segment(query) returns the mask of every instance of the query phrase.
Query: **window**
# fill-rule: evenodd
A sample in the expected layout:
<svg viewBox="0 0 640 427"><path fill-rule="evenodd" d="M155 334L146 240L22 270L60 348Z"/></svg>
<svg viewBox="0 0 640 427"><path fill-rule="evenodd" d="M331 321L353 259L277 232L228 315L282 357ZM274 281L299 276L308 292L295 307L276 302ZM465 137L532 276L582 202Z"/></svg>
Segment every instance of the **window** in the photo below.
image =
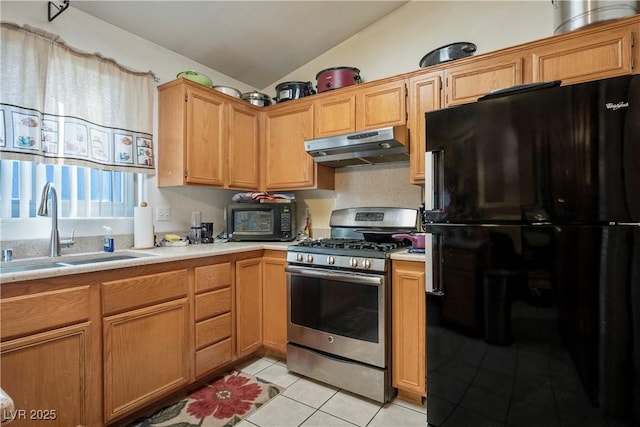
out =
<svg viewBox="0 0 640 427"><path fill-rule="evenodd" d="M52 182L56 190L60 218L132 217L136 201L143 197L146 174L155 173L152 127L155 82L153 73L132 70L102 55L83 52L68 45L58 36L36 28L1 22L0 71L0 218L27 218L36 216L43 189L47 182Z"/></svg>
<svg viewBox="0 0 640 427"><path fill-rule="evenodd" d="M139 173L101 170L80 166L41 164L28 161L0 160L0 169L1 180L0 189L0 218L22 218L35 217L39 206L42 189L47 182L53 182L58 194L59 217L65 218L118 217L131 217L140 191L134 191L145 186L146 175Z"/></svg>

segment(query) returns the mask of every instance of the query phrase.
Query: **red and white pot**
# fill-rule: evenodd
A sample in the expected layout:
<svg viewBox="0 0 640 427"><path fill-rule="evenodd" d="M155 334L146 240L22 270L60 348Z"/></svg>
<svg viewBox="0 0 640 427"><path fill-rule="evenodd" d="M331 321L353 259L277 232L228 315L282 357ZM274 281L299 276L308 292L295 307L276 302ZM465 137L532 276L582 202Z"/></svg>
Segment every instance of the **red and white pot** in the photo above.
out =
<svg viewBox="0 0 640 427"><path fill-rule="evenodd" d="M320 93L326 91L340 88L356 84L361 82L360 73L359 69L352 67L346 67L343 66L339 67L328 68L319 72L316 76L317 84L317 92Z"/></svg>

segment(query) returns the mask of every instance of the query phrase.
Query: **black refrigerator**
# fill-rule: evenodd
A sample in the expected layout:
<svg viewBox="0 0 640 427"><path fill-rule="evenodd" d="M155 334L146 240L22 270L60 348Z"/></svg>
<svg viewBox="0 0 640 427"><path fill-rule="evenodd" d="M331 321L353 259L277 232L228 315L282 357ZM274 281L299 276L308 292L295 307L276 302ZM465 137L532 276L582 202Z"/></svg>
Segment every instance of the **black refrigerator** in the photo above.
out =
<svg viewBox="0 0 640 427"><path fill-rule="evenodd" d="M640 76L624 76L565 86L554 82L490 94L477 102L426 113L426 176L423 228L427 234L426 279L427 329L427 424L439 426L640 426Z"/></svg>

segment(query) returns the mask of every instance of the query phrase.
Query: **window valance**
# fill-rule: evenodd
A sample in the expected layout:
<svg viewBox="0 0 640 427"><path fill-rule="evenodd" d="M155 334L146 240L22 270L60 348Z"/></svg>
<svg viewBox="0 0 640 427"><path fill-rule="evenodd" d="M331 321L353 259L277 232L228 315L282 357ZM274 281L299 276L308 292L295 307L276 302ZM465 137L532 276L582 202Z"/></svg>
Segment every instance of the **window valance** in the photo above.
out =
<svg viewBox="0 0 640 427"><path fill-rule="evenodd" d="M0 99L0 149L2 157L50 163L79 164L113 170L153 173L155 168L153 141L153 103L155 84L153 73L134 71L98 54L82 52L67 45L59 36L28 26L20 26L5 22L1 24Z"/></svg>

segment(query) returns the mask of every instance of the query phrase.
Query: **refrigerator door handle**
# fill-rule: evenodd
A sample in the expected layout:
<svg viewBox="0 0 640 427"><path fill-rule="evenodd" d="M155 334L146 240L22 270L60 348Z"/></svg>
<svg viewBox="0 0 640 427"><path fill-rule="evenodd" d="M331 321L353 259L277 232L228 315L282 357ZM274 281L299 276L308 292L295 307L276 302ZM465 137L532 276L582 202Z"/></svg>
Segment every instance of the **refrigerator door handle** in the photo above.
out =
<svg viewBox="0 0 640 427"><path fill-rule="evenodd" d="M432 151L427 151L425 159L425 176L427 180L425 187L425 211L437 213L442 211L443 207L443 194L444 190L443 186L444 180L444 167L443 158L444 152L441 150L436 150Z"/></svg>
<svg viewBox="0 0 640 427"><path fill-rule="evenodd" d="M440 267L442 240L442 236L438 234L427 233L425 236L425 248L431 248L431 250L427 251L427 255L425 258L425 292L429 295L444 297L445 295L442 285L441 269Z"/></svg>

